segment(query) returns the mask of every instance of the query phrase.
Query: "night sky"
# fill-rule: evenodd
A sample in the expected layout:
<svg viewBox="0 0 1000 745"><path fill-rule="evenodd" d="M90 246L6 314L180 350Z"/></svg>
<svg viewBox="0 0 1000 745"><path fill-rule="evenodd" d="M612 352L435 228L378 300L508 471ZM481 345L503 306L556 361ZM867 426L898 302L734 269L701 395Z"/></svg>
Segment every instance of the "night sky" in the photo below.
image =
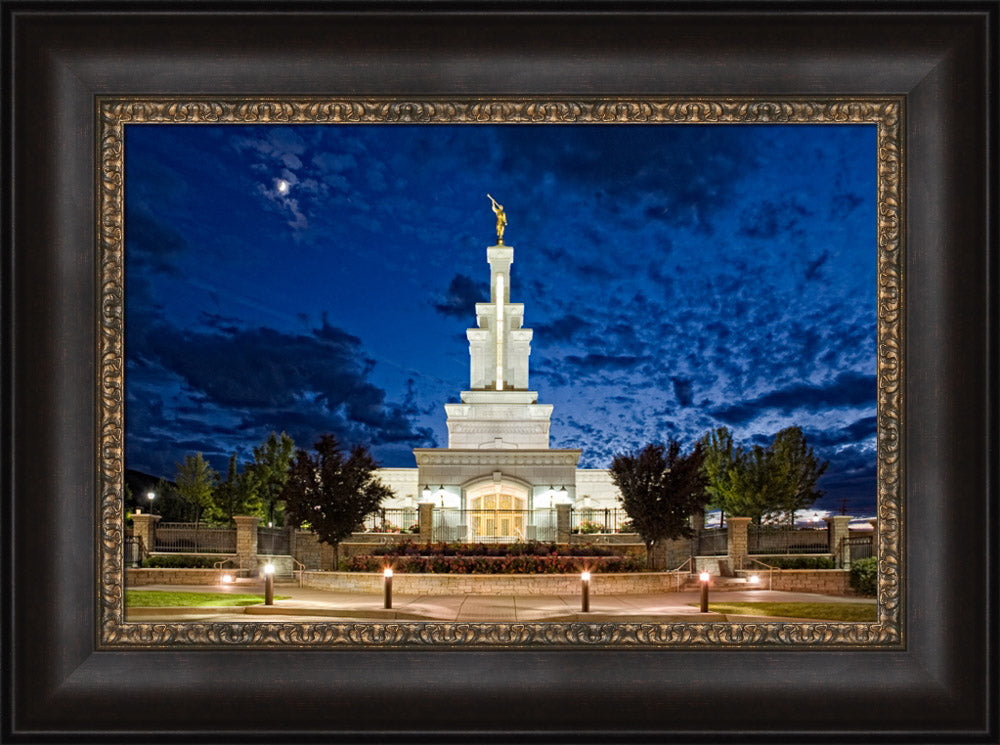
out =
<svg viewBox="0 0 1000 745"><path fill-rule="evenodd" d="M727 425L741 443L766 442L781 428L797 423L830 466L820 484L828 493L816 506L874 515L876 487L876 133L874 125L130 125L126 127L125 190L126 467L169 478L186 453L201 452L221 471L234 449L244 461L271 431L287 431L302 448L331 431L347 444L366 443L383 466L415 466L411 448L447 446L444 405L469 384L467 328L474 325L474 303L489 300L486 248L497 240L487 191L503 204L509 219L504 241L515 248L510 301L525 303L525 326L533 329L531 383L541 403L553 403L551 447L582 449L581 467L608 467L613 453L676 437L688 448L711 427Z"/></svg>

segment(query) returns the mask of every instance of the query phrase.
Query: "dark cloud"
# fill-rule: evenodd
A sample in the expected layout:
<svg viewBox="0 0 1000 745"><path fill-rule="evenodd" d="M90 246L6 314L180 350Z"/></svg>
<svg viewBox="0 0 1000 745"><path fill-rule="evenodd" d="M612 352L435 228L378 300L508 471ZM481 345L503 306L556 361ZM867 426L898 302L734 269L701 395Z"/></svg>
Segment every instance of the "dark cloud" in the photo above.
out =
<svg viewBox="0 0 1000 745"><path fill-rule="evenodd" d="M627 355L608 355L591 353L584 356L570 355L565 358L565 362L584 373L619 370L625 370L637 367L640 363L647 362L649 358Z"/></svg>
<svg viewBox="0 0 1000 745"><path fill-rule="evenodd" d="M814 280L819 274L821 267L826 263L830 256L829 251L824 250L818 258L808 264L805 271L805 278L808 280Z"/></svg>
<svg viewBox="0 0 1000 745"><path fill-rule="evenodd" d="M681 406L688 407L692 405L693 401L693 382L689 379L677 377L672 377L671 381L674 393Z"/></svg>
<svg viewBox="0 0 1000 745"><path fill-rule="evenodd" d="M538 324L534 326L534 339L540 343L569 341L580 331L588 326L587 322L575 314L569 314L556 319L548 324Z"/></svg>
<svg viewBox="0 0 1000 745"><path fill-rule="evenodd" d="M470 320L475 318L475 305L479 302L488 302L490 295L489 286L487 282L475 280L463 274L456 274L452 279L443 298L433 303L433 307L442 315Z"/></svg>
<svg viewBox="0 0 1000 745"><path fill-rule="evenodd" d="M829 408L875 405L876 395L876 376L846 371L824 386L800 383L776 390L754 399L729 406L716 408L709 413L717 419L729 425L741 425L753 420L764 411L777 410L786 414L799 409L819 410Z"/></svg>
<svg viewBox="0 0 1000 745"><path fill-rule="evenodd" d="M779 203L766 200L744 209L740 216L739 234L752 238L767 239L773 239L780 234L787 235L796 229L801 218L809 216L811 212L794 200L785 200Z"/></svg>

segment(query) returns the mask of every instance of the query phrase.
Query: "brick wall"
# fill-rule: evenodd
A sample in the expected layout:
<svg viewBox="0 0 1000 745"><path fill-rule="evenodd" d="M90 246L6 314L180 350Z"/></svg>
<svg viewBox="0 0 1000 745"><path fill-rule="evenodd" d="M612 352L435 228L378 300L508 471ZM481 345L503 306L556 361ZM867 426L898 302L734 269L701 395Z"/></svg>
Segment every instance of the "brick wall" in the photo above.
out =
<svg viewBox="0 0 1000 745"><path fill-rule="evenodd" d="M218 569L152 568L147 569L137 568L126 568L125 573L125 587L133 587L157 584L184 585L210 585L221 584L221 577L227 574L236 575L235 569Z"/></svg>

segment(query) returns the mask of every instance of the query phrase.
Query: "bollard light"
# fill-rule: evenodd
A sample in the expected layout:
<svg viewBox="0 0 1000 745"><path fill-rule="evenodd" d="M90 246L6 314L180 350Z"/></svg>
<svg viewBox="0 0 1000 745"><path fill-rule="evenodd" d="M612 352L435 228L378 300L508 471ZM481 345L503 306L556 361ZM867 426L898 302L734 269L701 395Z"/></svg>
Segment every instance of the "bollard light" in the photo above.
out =
<svg viewBox="0 0 1000 745"><path fill-rule="evenodd" d="M384 608L391 609L392 605L392 585L393 571L391 567L385 567L383 572L384 582Z"/></svg>
<svg viewBox="0 0 1000 745"><path fill-rule="evenodd" d="M581 590L582 594L581 601L581 606L582 612L589 612L589 596L590 574L589 570L581 573Z"/></svg>
<svg viewBox="0 0 1000 745"><path fill-rule="evenodd" d="M700 610L701 613L708 613L708 593L709 583L711 575L707 572L702 572L700 575L701 587Z"/></svg>
<svg viewBox="0 0 1000 745"><path fill-rule="evenodd" d="M272 563L264 564L263 570L265 577L265 605L273 605L273 597L274 593L273 582L273 577L275 569L274 565Z"/></svg>

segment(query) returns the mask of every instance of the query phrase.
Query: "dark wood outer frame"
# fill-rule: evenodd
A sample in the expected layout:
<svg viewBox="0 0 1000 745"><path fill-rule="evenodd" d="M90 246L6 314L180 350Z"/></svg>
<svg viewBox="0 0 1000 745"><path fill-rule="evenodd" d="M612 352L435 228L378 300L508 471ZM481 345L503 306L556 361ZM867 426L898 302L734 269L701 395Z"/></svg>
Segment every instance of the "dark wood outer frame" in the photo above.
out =
<svg viewBox="0 0 1000 745"><path fill-rule="evenodd" d="M527 15L518 4L461 6L430 1L417 5L281 5L275 13L239 5L3 3L5 142L3 183L11 190L3 233L4 647L2 734L5 740L130 741L233 739L261 742L339 740L505 741L524 731L543 741L924 740L995 741L997 736L996 577L996 61L997 3L890 6L889 11L807 4L781 5L781 16L760 6L579 5L537 6ZM95 651L96 420L94 96L173 93L189 95L309 94L435 97L451 95L905 95L907 119L905 464L907 649L900 651L674 650L654 653L611 650L389 651L241 650Z"/></svg>

